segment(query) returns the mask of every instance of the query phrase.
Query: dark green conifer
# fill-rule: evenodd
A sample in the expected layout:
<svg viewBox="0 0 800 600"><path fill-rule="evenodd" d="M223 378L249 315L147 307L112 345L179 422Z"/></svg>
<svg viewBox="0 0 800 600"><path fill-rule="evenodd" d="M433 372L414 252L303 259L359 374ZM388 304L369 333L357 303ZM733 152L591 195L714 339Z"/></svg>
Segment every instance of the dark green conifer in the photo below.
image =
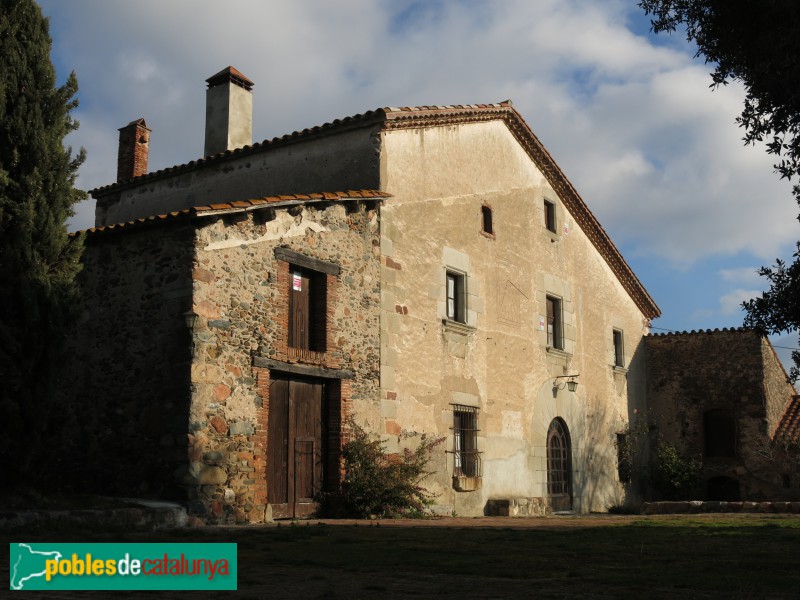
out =
<svg viewBox="0 0 800 600"><path fill-rule="evenodd" d="M51 45L48 21L34 0L1 0L0 5L0 418L5 430L0 437L0 453L3 457L6 483L23 480L33 484L47 473L44 464L56 465L40 451L47 448L60 424L55 414L59 353L75 296L75 276L79 270L81 241L69 238L65 224L75 205L86 194L74 187L78 167L84 160L84 149L73 156L72 149L63 147L64 138L79 125L69 114L76 106L77 81L73 72L63 86L56 87L56 73L50 59Z"/></svg>

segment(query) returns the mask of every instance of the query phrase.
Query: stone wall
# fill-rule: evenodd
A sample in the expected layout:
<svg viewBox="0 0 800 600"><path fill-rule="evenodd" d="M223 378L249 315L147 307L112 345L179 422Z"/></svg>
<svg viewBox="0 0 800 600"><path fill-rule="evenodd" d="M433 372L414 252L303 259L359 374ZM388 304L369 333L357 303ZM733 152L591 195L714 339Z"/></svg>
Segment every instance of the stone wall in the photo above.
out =
<svg viewBox="0 0 800 600"><path fill-rule="evenodd" d="M267 502L267 444L270 369L263 360L352 372L352 379L335 381L341 397L340 418L346 419L351 406L375 405L379 397L379 329L380 271L378 238L379 220L375 203L338 203L320 207L307 206L212 218L197 229L195 264L193 270L194 310L199 316L195 331L196 351L191 373L192 390L189 459L185 482L195 500L189 510L211 522L261 522L271 517ZM326 352L297 352L287 346L289 272L288 263L276 257L276 247L340 266L339 275L328 275L328 326Z"/></svg>
<svg viewBox="0 0 800 600"><path fill-rule="evenodd" d="M781 465L771 459L769 449L770 437L785 406L794 392L785 373L767 340L753 331L738 329L647 336L646 340L649 420L655 425L654 433L658 439L674 444L684 455L698 458L703 464L702 483L697 493L702 499L713 493L709 487L709 480L723 477L738 483L739 497L744 500L777 500L793 496L798 491L784 487ZM707 456L704 414L717 410L729 411L735 422L735 454L729 457ZM736 500L740 498L715 498L719 500Z"/></svg>
<svg viewBox="0 0 800 600"><path fill-rule="evenodd" d="M174 485L173 470L185 461L189 395L190 336L183 315L191 306L191 272L194 232L190 225L146 225L87 234L83 258L83 270L79 277L81 289L81 316L69 340L71 346L69 370L71 376L64 384L64 401L74 407L79 429L63 433L76 445L76 472L74 478L76 490L119 495L182 499L182 490Z"/></svg>

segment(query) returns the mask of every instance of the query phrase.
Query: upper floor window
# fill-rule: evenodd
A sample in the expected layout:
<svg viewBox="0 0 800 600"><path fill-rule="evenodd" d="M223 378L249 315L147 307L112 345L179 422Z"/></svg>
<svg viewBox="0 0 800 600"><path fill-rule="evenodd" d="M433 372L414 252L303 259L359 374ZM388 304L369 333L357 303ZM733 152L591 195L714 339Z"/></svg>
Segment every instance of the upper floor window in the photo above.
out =
<svg viewBox="0 0 800 600"><path fill-rule="evenodd" d="M291 268L290 275L288 343L290 347L318 352L326 352L327 324L327 279L325 274L306 269Z"/></svg>
<svg viewBox="0 0 800 600"><path fill-rule="evenodd" d="M736 456L736 422L734 416L730 411L723 409L708 410L704 415L704 440L705 456L713 458L731 458Z"/></svg>
<svg viewBox="0 0 800 600"><path fill-rule="evenodd" d="M561 299L550 296L546 296L546 320L547 342L547 347L563 350L564 346L563 339L562 312L562 303Z"/></svg>
<svg viewBox="0 0 800 600"><path fill-rule="evenodd" d="M465 274L447 270L446 275L446 317L451 320L462 323L466 323L466 311Z"/></svg>
<svg viewBox="0 0 800 600"><path fill-rule="evenodd" d="M615 329L612 331L614 354L614 366L619 367L625 367L624 348L624 339L622 330Z"/></svg>
<svg viewBox="0 0 800 600"><path fill-rule="evenodd" d="M486 205L482 205L481 209L482 217L482 231L483 233L493 237L494 236L493 223L492 217L493 217L492 211L491 207Z"/></svg>
<svg viewBox="0 0 800 600"><path fill-rule="evenodd" d="M557 231L556 226L556 215L555 204L545 199L544 204L544 222L546 229L554 233Z"/></svg>

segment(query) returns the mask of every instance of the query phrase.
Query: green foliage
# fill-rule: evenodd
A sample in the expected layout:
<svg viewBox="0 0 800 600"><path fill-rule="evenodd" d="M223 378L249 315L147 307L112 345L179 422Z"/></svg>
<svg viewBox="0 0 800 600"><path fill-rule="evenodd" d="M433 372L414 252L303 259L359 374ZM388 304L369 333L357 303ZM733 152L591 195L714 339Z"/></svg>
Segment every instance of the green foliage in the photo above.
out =
<svg viewBox="0 0 800 600"><path fill-rule="evenodd" d="M354 422L350 422L352 437L343 450L345 474L341 492L341 499L347 512L360 517L373 515L387 517L416 517L423 516L427 507L432 503L432 496L421 484L422 480L431 473L427 466L434 448L443 442L444 438L435 439L423 436L416 450L405 449L401 455L390 455L385 453L383 443L373 438Z"/></svg>
<svg viewBox="0 0 800 600"><path fill-rule="evenodd" d="M639 4L653 19L652 24L654 32L672 32L684 25L688 41L697 43L697 55L716 66L711 74L713 86L723 85L734 79L744 85L746 93L743 111L736 121L745 130L744 143L765 142L769 153L776 156L775 168L782 178L796 181L800 175L800 93L797 83L800 78L800 3L790 0L748 0L732 1L710 0L643 0ZM743 304L747 314L745 324L766 334L799 331L800 324L800 242L790 267L779 259L774 266L761 268L759 273L769 281L771 288L760 297ZM800 376L800 352L794 351L791 377L795 382ZM796 200L800 203L800 184L796 183L793 189Z"/></svg>
<svg viewBox="0 0 800 600"><path fill-rule="evenodd" d="M700 460L682 455L674 445L661 441L656 451L651 484L667 500L687 500L696 492L700 479L702 464Z"/></svg>
<svg viewBox="0 0 800 600"><path fill-rule="evenodd" d="M11 481L46 478L59 469L50 456L45 457L31 450L59 449L52 436L66 424L53 412L59 408L54 396L58 386L55 369L60 362L58 352L76 295L74 279L80 267L81 240L68 238L65 224L74 204L86 195L74 187L77 170L84 158L83 149L74 157L71 149L63 146L64 137L78 126L69 114L76 104L77 81L73 73L62 87L55 87L55 71L49 59L51 46L47 21L33 0L4 0L0 5L0 179L0 363L3 385L0 392L0 419L9 432L0 437L0 454L14 458L6 463L6 478Z"/></svg>
<svg viewBox="0 0 800 600"><path fill-rule="evenodd" d="M761 297L744 302L743 306L747 312L744 324L766 334L798 331L800 327L800 242L794 255L794 262L788 266L784 261L777 260L776 265L770 268L764 267L759 270L760 275L767 278L770 283L770 289L762 293ZM794 364L790 371L790 378L796 382L800 376L800 351L795 350L791 353Z"/></svg>

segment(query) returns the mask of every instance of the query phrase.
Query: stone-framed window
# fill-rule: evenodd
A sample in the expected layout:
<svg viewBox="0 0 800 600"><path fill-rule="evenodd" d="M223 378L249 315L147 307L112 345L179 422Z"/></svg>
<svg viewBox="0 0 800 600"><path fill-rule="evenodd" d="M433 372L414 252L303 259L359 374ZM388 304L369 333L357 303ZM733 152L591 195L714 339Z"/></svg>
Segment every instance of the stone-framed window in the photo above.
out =
<svg viewBox="0 0 800 600"><path fill-rule="evenodd" d="M557 233L557 219L556 204L552 201L548 199L545 199L543 204L544 210L544 225L547 230L553 233Z"/></svg>
<svg viewBox="0 0 800 600"><path fill-rule="evenodd" d="M466 303L467 298L466 291L466 282L467 278L465 273L461 273L449 268L446 273L446 316L448 320L454 321L460 323L466 323L467 308Z"/></svg>
<svg viewBox="0 0 800 600"><path fill-rule="evenodd" d="M559 350L564 350L563 323L563 306L561 298L549 295L546 298L546 319L547 347Z"/></svg>
<svg viewBox="0 0 800 600"><path fill-rule="evenodd" d="M482 485L482 466L481 453L478 446L478 435L479 431L478 416L479 409L476 407L458 404L452 404L453 414L453 488L459 491L473 491L479 489Z"/></svg>
<svg viewBox="0 0 800 600"><path fill-rule="evenodd" d="M624 338L624 335L621 329L614 328L612 330L613 358L615 367L620 368L625 368Z"/></svg>

